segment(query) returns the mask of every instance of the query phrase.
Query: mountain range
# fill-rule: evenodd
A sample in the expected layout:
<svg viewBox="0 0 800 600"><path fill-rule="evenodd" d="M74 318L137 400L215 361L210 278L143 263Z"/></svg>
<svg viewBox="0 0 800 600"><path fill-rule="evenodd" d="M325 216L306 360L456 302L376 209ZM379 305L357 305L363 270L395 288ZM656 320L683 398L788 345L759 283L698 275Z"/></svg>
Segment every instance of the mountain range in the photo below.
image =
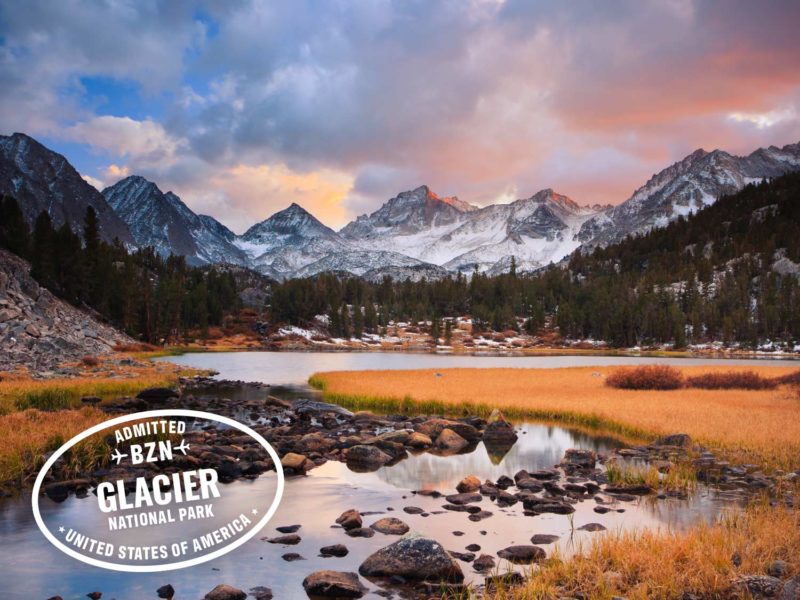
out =
<svg viewBox="0 0 800 600"><path fill-rule="evenodd" d="M152 246L163 255L178 254L194 265L226 263L249 267L275 279L310 276L323 272L347 272L375 280L387 275L402 279L437 278L449 273L478 271L494 274L509 270L513 259L519 271L534 270L561 260L576 250L608 245L633 234L641 234L714 203L718 198L742 189L746 185L800 169L800 143L759 149L743 158L720 150L696 151L653 176L629 198L616 206L583 206L549 188L510 203L478 207L453 197L440 197L424 185L391 198L372 214L362 215L336 232L295 203L253 226L239 236L210 216L195 214L175 193L161 191L156 184L134 174L99 192L85 181L66 159L23 133L0 137L0 192L16 197L30 223L46 209L55 223L80 228L87 205L96 209L104 239L117 239L132 247Z"/></svg>

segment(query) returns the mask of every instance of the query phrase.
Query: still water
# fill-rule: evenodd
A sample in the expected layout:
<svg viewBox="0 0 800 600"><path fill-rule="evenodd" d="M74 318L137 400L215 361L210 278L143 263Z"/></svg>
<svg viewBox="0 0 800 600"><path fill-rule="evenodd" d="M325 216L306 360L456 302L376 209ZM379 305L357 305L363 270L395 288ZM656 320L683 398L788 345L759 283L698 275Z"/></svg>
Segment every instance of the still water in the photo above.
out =
<svg viewBox="0 0 800 600"><path fill-rule="evenodd" d="M335 353L285 352L233 352L229 353L194 353L160 359L186 366L219 371L218 379L256 381L269 384L305 384L312 373L325 371L472 368L546 368L654 364L674 364L684 366L712 364L739 367L762 365L794 367L798 365L798 360L758 359L670 358L625 356L537 356L533 357L450 355L431 354L346 352Z"/></svg>
<svg viewBox="0 0 800 600"><path fill-rule="evenodd" d="M1 599L62 598L80 600L93 591L103 591L103 599L132 600L156 598L155 589L170 582L176 590L176 599L200 599L215 586L224 582L246 591L259 585L271 588L276 599L305 599L301 583L305 576L321 568L353 572L368 555L398 538L377 533L371 538L350 538L332 524L343 511L351 508L400 518L412 528L437 539L446 549L463 552L468 544L480 544L482 553L493 555L506 546L527 543L536 533L558 535L558 542L544 547L549 555L556 547L564 554L574 553L599 534L576 531L587 523L602 523L610 532L638 528L681 530L700 520L711 520L732 503L710 489L702 488L688 500L644 498L615 506L625 511L596 515L591 499L575 505L576 512L569 516L549 514L526 518L520 505L500 509L486 498L479 505L494 516L479 522L468 521L467 514L441 510L445 500L411 494L415 490L425 489L453 493L457 481L472 473L482 480L555 465L569 448L586 448L605 453L619 446L615 440L549 425L525 423L519 425L519 440L504 456L490 455L482 443L466 454L444 457L423 453L370 473L354 473L342 463L331 461L299 478L289 478L279 511L259 535L229 554L205 564L173 572L149 574L118 573L83 564L59 552L42 536L35 524L28 496L0 502ZM339 369L482 367L544 367L665 362L661 359L617 357L563 357L521 358L383 354L229 353L221 354L193 354L170 359L181 364L218 370L222 378L295 385L304 383L312 372ZM74 523L89 514L94 495L83 499L71 498L58 505L43 497L41 506L47 521L62 515ZM256 480L230 483L224 495L235 495L245 505L255 495L269 493L275 483L269 473ZM276 536L275 526L301 524L299 545L285 547L268 543L259 538ZM347 545L350 554L341 558L319 557L320 547L339 543ZM377 599L384 583L362 580L370 590L368 597ZM460 563L468 581L483 581L468 563ZM422 508L429 516L402 512L407 505ZM287 563L281 555L292 551L305 559ZM365 526L382 517L377 514L363 517ZM725 361L729 364L745 365L754 361ZM680 364L700 364L707 361L683 360ZM405 592L393 589L396 599Z"/></svg>

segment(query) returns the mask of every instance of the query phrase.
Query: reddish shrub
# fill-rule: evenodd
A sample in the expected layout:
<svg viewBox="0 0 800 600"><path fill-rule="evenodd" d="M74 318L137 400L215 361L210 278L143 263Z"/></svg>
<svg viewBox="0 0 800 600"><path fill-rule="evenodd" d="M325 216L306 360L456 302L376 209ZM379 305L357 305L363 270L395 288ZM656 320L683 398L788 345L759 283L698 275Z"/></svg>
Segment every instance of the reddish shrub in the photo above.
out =
<svg viewBox="0 0 800 600"><path fill-rule="evenodd" d="M617 369L608 376L605 384L613 388L636 390L672 390L682 388L685 383L684 375L677 369L667 365L645 365L637 367Z"/></svg>
<svg viewBox="0 0 800 600"><path fill-rule="evenodd" d="M757 390L772 389L777 386L777 381L760 375L752 371L730 371L726 372L721 372L707 373L690 377L686 380L690 387L705 389L734 389Z"/></svg>
<svg viewBox="0 0 800 600"><path fill-rule="evenodd" d="M100 365L100 361L96 356L86 355L82 357L81 361L85 366L90 367L96 367Z"/></svg>
<svg viewBox="0 0 800 600"><path fill-rule="evenodd" d="M800 386L800 370L798 370L783 376L776 378L775 381L780 384L796 385Z"/></svg>

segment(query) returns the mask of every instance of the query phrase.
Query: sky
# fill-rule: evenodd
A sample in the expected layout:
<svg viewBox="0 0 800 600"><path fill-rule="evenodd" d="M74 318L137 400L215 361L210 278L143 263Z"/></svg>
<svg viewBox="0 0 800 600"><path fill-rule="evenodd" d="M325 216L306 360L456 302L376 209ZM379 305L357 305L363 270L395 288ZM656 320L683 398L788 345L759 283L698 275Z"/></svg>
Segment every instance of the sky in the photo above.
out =
<svg viewBox="0 0 800 600"><path fill-rule="evenodd" d="M0 133L25 132L63 155L99 190L130 174L139 174L178 194L196 212L212 215L238 233L295 201L335 229L403 191L425 184L442 196L454 196L478 205L511 201L550 187L582 204L618 204L658 171L700 147L746 154L759 147L800 142L800 1L685 0L633 1L414 0L312 1L0 0Z"/></svg>

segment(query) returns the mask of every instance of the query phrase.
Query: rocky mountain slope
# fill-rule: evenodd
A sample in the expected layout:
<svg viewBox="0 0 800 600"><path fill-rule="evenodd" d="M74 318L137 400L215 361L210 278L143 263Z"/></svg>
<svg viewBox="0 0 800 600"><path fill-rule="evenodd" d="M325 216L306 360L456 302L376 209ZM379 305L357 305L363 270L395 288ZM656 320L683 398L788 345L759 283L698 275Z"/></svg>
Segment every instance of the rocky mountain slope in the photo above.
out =
<svg viewBox="0 0 800 600"><path fill-rule="evenodd" d="M152 246L162 255L175 254L185 256L189 264L197 265L220 263L246 264L247 255L234 244L235 234L210 216L196 214L183 203L179 197L171 192L163 193L156 184L140 176L130 176L103 190L102 194L109 204L129 227L136 244L140 247Z"/></svg>
<svg viewBox="0 0 800 600"><path fill-rule="evenodd" d="M56 227L68 222L75 231L80 231L83 225L86 206L92 206L97 213L101 236L110 243L116 238L125 243L133 244L134 240L126 224L115 212L97 190L85 181L63 156L47 148L32 138L22 133L15 133L9 136L0 136L0 192L16 198L25 217L31 225L42 210L47 210Z"/></svg>
<svg viewBox="0 0 800 600"><path fill-rule="evenodd" d="M631 234L643 233L708 206L724 195L738 191L747 184L800 169L800 143L779 148L772 146L741 157L719 150L695 152L655 175L626 201L616 206L582 206L549 188L510 203L477 207L453 197L441 197L424 185L397 195L369 215L362 215L336 232L295 203L253 226L239 237L211 217L195 214L175 194L162 192L155 184L139 176L127 177L99 194L62 157L21 133L0 138L0 191L17 197L30 220L43 208L48 208L55 222L81 223L86 204L93 204L100 215L104 238L117 236L133 245L155 247L160 253L185 255L192 264L230 263L249 267L273 279L309 276L325 271L343 271L363 276L438 277L448 273L480 271L494 275L508 270L514 260L519 271L534 270L561 260L580 247L586 249L611 244Z"/></svg>
<svg viewBox="0 0 800 600"><path fill-rule="evenodd" d="M90 315L58 299L47 290L39 286L29 275L30 267L26 262L0 248L0 371L14 370L21 365L39 373L55 369L61 363L80 360L84 355L97 355L111 352L113 346L119 343L131 343L131 339L109 326L102 324Z"/></svg>
<svg viewBox="0 0 800 600"><path fill-rule="evenodd" d="M720 150L709 152L700 149L655 175L626 201L586 221L579 232L578 239L589 247L617 242L629 235L643 233L655 227L661 227L681 216L685 216L713 203L720 197L737 192L749 183L760 181L800 169L800 143L779 147L772 146L760 149L747 156L739 157Z"/></svg>

